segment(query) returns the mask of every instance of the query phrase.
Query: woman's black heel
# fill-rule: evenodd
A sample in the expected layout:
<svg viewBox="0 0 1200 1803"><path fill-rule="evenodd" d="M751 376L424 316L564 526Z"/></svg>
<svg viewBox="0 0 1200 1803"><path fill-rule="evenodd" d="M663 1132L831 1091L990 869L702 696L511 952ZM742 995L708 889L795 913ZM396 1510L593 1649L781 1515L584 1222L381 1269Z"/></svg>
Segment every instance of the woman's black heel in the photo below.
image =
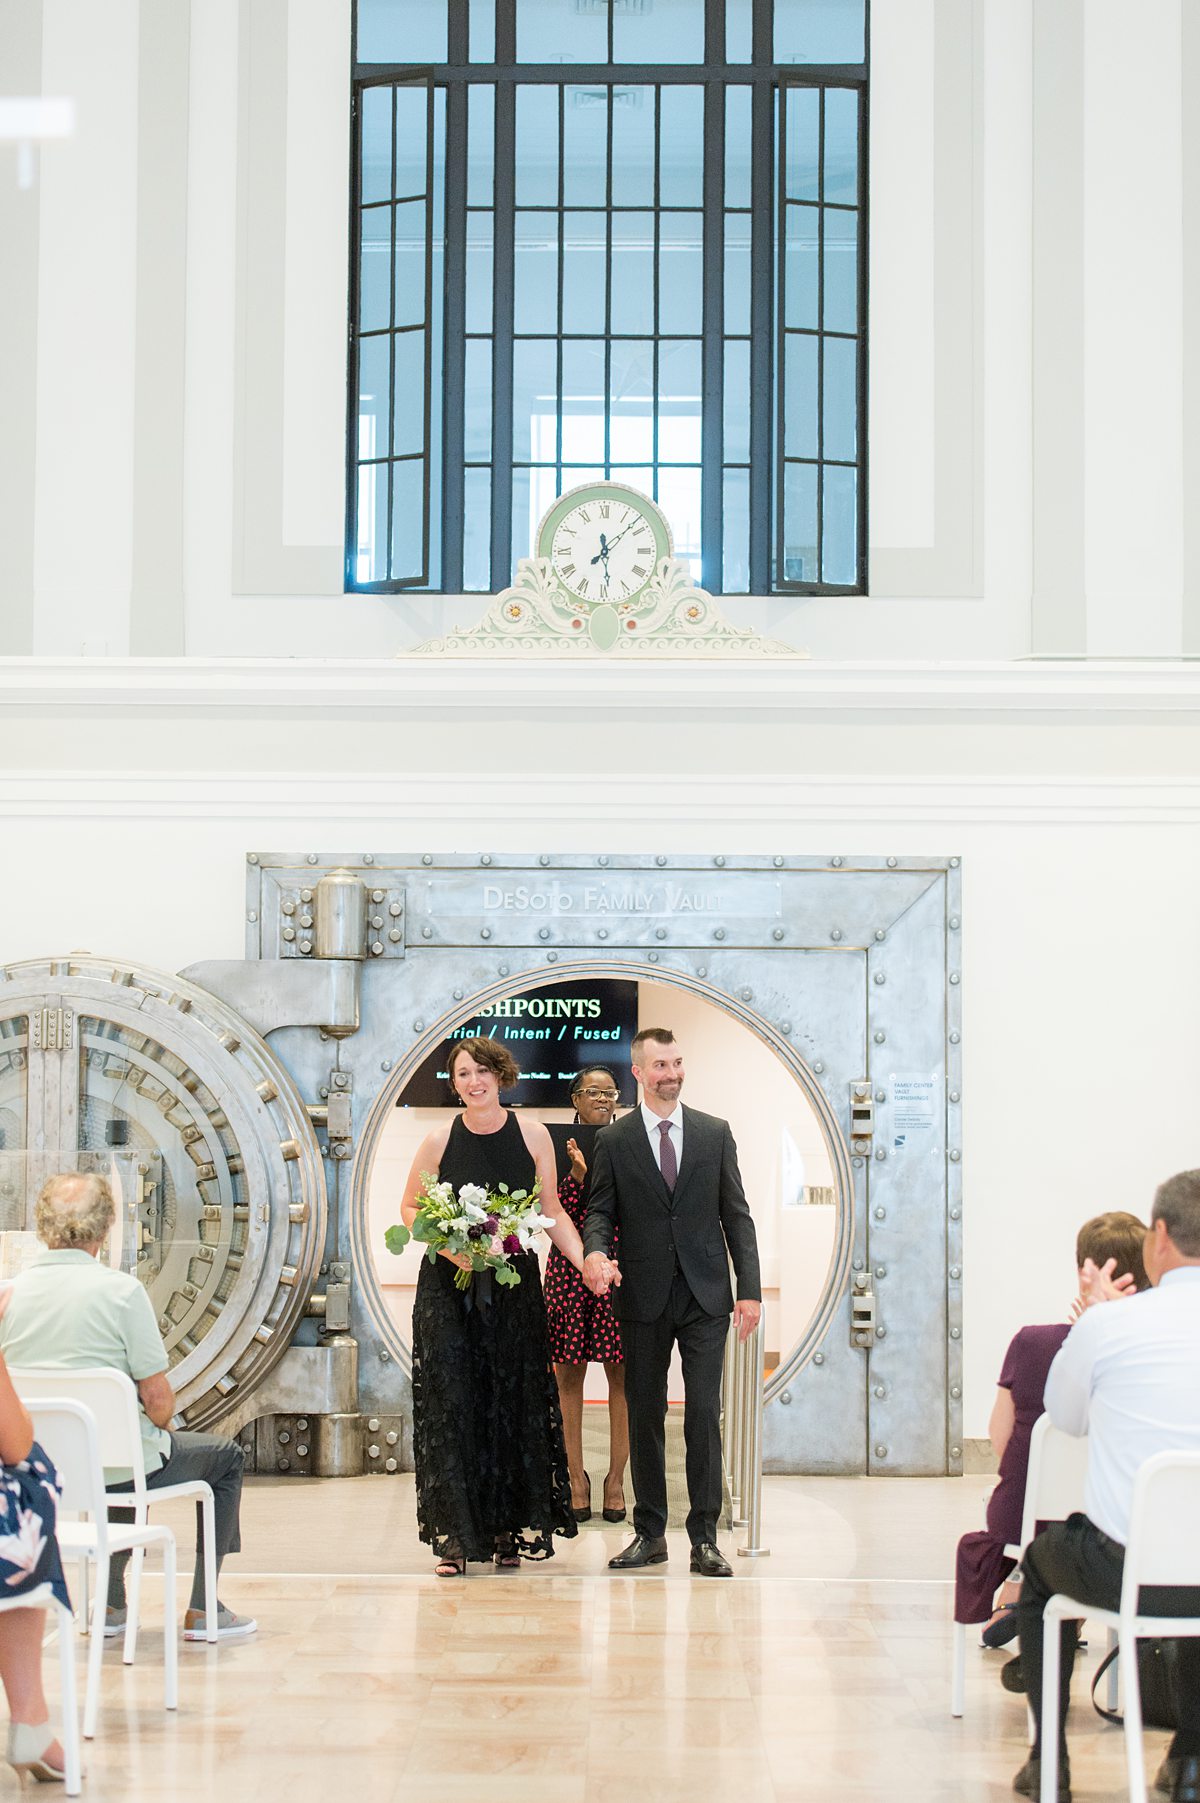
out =
<svg viewBox="0 0 1200 1803"><path fill-rule="evenodd" d="M572 1512L576 1522L583 1523L589 1521L592 1515L591 1502L591 1479L589 1474L586 1478L588 1500L586 1506L576 1508L573 1504Z"/></svg>

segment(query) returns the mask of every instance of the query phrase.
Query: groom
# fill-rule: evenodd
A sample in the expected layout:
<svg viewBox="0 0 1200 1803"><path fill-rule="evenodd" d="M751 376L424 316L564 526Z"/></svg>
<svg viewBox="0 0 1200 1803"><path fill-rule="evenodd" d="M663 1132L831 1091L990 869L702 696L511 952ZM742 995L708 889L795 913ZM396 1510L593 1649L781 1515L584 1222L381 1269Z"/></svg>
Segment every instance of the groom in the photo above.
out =
<svg viewBox="0 0 1200 1803"><path fill-rule="evenodd" d="M665 1433L668 1371L674 1343L680 1347L685 1391L684 1425L692 1572L722 1578L733 1574L715 1544L722 1499L720 1384L731 1309L743 1340L753 1331L761 1312L759 1263L755 1230L740 1178L734 1142L727 1122L680 1105L684 1059L670 1028L647 1028L636 1034L632 1049L632 1070L642 1089L643 1104L597 1136L584 1238L584 1280L597 1294L607 1290L615 1230L619 1230L621 1283L613 1295L624 1354L632 1475L636 1496L633 1542L609 1564L613 1570L632 1570L667 1561ZM732 1257L739 1299L733 1299L728 1265Z"/></svg>

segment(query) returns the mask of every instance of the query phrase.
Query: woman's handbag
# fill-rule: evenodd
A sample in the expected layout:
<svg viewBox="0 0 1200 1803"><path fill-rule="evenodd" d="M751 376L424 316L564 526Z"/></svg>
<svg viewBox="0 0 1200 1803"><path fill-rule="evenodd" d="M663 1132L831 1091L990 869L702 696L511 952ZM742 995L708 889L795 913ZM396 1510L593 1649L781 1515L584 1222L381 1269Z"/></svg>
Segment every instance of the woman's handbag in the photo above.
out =
<svg viewBox="0 0 1200 1803"><path fill-rule="evenodd" d="M1176 1681L1178 1649L1177 1639L1138 1639L1138 1678L1143 1724L1147 1728L1174 1730L1178 1728L1173 1701L1173 1686ZM1115 1646L1098 1665L1091 1687L1093 1707L1102 1718L1116 1726L1123 1726L1123 1716L1102 1706L1096 1697L1100 1683L1120 1653Z"/></svg>

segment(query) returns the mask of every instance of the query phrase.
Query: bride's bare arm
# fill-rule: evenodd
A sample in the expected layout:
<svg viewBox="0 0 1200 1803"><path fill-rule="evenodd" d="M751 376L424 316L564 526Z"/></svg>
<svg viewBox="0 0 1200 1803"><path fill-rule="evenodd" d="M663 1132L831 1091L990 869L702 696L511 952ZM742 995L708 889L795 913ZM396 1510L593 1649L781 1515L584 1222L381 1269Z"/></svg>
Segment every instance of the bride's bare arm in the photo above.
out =
<svg viewBox="0 0 1200 1803"><path fill-rule="evenodd" d="M401 1216L405 1225L411 1228L418 1209L418 1201L424 1174L436 1173L445 1150L450 1130L450 1123L432 1130L421 1143L411 1166L401 1204ZM466 1255L440 1251L438 1255L446 1258L460 1268L469 1270L471 1261Z"/></svg>

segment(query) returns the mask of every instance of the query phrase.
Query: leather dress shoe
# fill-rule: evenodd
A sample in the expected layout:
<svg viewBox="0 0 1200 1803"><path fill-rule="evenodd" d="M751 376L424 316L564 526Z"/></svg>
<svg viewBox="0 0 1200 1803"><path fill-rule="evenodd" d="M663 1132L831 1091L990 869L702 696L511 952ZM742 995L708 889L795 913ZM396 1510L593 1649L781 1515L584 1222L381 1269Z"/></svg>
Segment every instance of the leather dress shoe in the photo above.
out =
<svg viewBox="0 0 1200 1803"><path fill-rule="evenodd" d="M703 1542L694 1544L691 1554L690 1568L692 1573L708 1577L732 1577L732 1568L720 1553L716 1545L710 1542Z"/></svg>
<svg viewBox="0 0 1200 1803"><path fill-rule="evenodd" d="M620 1571L641 1569L648 1566L666 1562L668 1557L667 1543L664 1537L646 1537L637 1534L632 1542L619 1554L609 1561L609 1569Z"/></svg>
<svg viewBox="0 0 1200 1803"><path fill-rule="evenodd" d="M1039 1799L1041 1788L1041 1758L1031 1755L1014 1779L1012 1788L1014 1792L1032 1799ZM1071 1797L1069 1763L1065 1757L1060 1755L1058 1770L1057 1803L1071 1803Z"/></svg>
<svg viewBox="0 0 1200 1803"><path fill-rule="evenodd" d="M1173 1759L1173 1788L1171 1794L1174 1803L1200 1803L1200 1757L1191 1756Z"/></svg>

